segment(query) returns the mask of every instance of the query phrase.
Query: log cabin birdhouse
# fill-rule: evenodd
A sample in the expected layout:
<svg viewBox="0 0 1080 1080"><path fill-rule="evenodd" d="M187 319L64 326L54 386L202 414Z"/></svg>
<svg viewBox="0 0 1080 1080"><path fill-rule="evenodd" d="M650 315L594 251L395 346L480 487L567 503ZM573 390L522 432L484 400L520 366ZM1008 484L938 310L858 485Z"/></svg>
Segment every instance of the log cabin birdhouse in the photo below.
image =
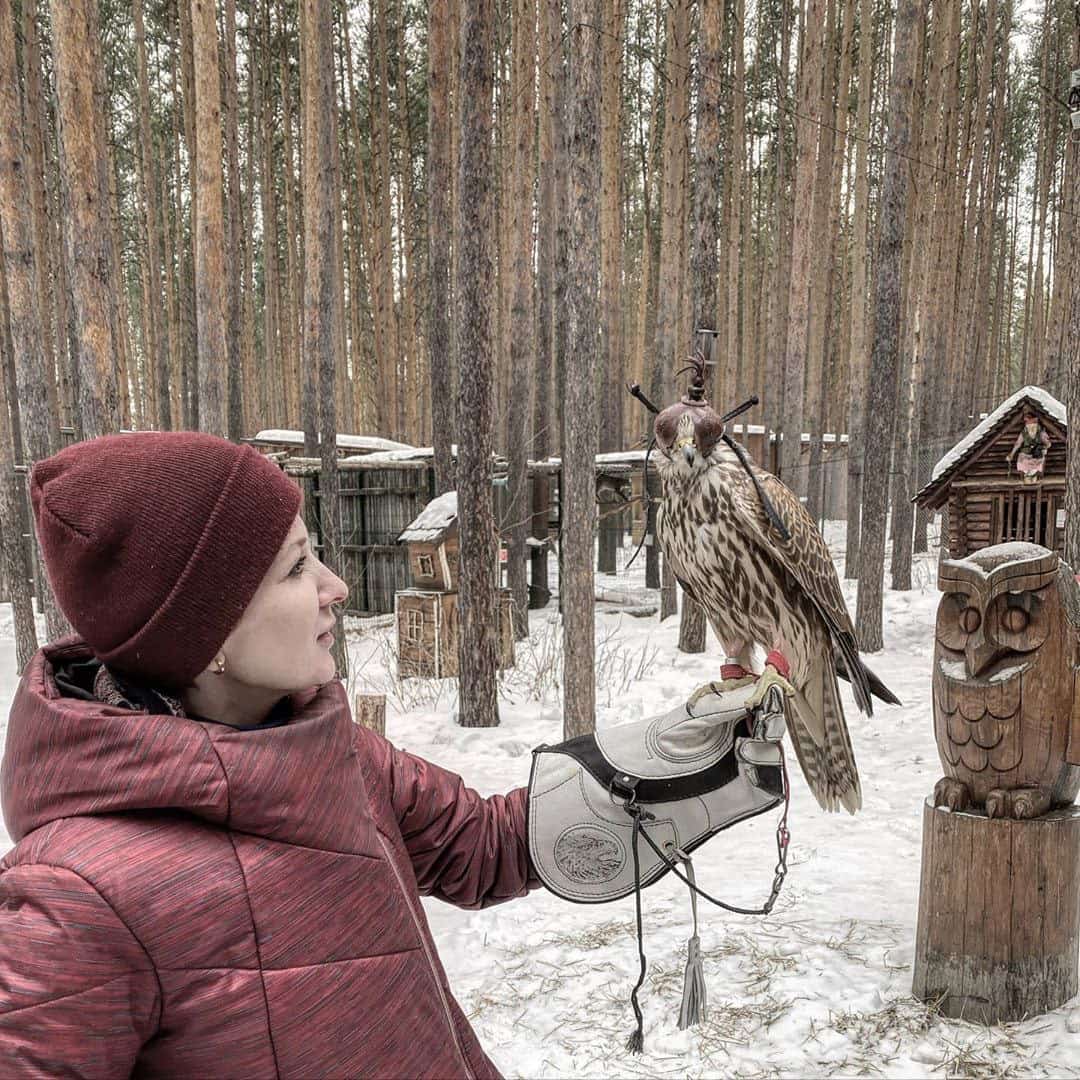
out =
<svg viewBox="0 0 1080 1080"><path fill-rule="evenodd" d="M928 484L914 496L915 503L929 510L947 509L947 547L951 558L964 558L983 548L1002 543L1021 542L1037 544L1063 555L1067 434L1066 407L1040 387L1026 386L1001 403L938 461Z"/></svg>
<svg viewBox="0 0 1080 1080"><path fill-rule="evenodd" d="M459 538L456 490L433 499L398 537L399 542L407 545L411 587L395 594L395 618L397 633L398 675L402 678L418 677L435 678L457 677L459 672L458 652L459 597L458 590ZM512 594L509 589L497 589L497 599L499 620L497 654L499 670L514 666L514 642L511 615Z"/></svg>

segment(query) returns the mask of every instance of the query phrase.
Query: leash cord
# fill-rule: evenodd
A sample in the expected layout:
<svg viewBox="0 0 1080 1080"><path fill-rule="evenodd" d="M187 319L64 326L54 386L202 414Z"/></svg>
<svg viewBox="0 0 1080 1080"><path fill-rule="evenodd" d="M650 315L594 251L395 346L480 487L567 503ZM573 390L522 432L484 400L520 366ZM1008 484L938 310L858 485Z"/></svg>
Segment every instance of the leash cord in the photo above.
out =
<svg viewBox="0 0 1080 1080"><path fill-rule="evenodd" d="M749 909L726 903L710 895L681 873L674 862L668 859L645 830L640 829L640 818L646 814L640 807L625 806L634 819L633 848L635 867L635 885L639 898L637 847L636 843L638 830L665 865L693 891L716 906L733 913L748 915L765 915L770 914L779 895L787 873L787 859L790 836L787 826L788 813L790 802L790 786L786 762L781 747L781 768L784 792L784 808L776 829L777 859L770 896L761 908Z"/></svg>
<svg viewBox="0 0 1080 1080"><path fill-rule="evenodd" d="M784 542L790 542L791 534L785 523L764 490L760 482L752 470L751 464L746 455L745 449L724 431L721 436L726 445L733 451L749 477L753 485L764 510L772 525L776 528Z"/></svg>
<svg viewBox="0 0 1080 1080"><path fill-rule="evenodd" d="M631 1001L636 1018L637 1026L628 1039L626 1045L627 1050L632 1053L641 1053L644 1045L643 1024L643 1017L638 1000L638 993L644 982L647 968L647 963L643 945L643 932L641 902L640 867L638 849L638 837L642 831L640 826L641 814L640 809L636 814L629 804L627 808L633 818L632 839L632 852L634 865L636 922L640 966L638 980L631 993Z"/></svg>
<svg viewBox="0 0 1080 1080"><path fill-rule="evenodd" d="M644 474L643 483L643 493L642 497L647 510L653 504L663 501L651 498L648 489L648 473L649 457L656 444L655 435L651 440L645 456L643 470ZM642 548L649 533L648 524L646 520L641 539L634 554L624 568L624 573L629 570Z"/></svg>

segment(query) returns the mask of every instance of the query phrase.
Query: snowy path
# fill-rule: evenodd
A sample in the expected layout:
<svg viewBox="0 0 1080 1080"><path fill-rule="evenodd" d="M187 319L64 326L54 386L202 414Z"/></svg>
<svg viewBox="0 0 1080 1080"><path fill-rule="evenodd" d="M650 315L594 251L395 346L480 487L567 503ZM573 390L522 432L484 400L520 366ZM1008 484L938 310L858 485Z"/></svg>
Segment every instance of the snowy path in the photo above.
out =
<svg viewBox="0 0 1080 1080"><path fill-rule="evenodd" d="M1030 1022L989 1029L942 1019L910 997L921 836L921 803L940 774L931 728L930 691L936 560L923 556L915 567L916 589L906 593L886 592L885 650L868 662L906 704L861 718L841 683L863 786L864 808L857 817L822 814L793 765L791 870L776 909L767 919L734 916L705 904L699 916L709 1003L708 1021L683 1033L676 1026L691 913L685 888L671 876L642 893L649 972L642 995L646 1052L635 1059L622 1049L634 1022L628 996L637 976L633 898L600 906L571 905L543 891L487 911L465 913L434 900L424 900L453 988L494 1062L510 1077L1080 1076L1080 1036L1069 1032L1070 1006ZM518 668L504 679L499 728L466 730L454 724L452 684L392 678L390 628L356 623L350 634L355 689L379 689L388 693L388 736L398 745L457 771L485 795L527 783L532 746L562 738L555 667L561 634L554 603L530 615L531 641L518 645ZM704 656L686 657L677 651L678 622L602 613L597 626L599 724L613 724L668 709L702 681L717 675L721 656L714 640ZM694 855L701 886L730 902L758 906L768 893L775 854L771 814L717 836ZM15 684L9 608L0 605L1 716L5 718ZM603 580L610 587L643 584L643 559L625 576ZM830 525L827 534L836 557L842 554L843 527ZM854 611L854 587L844 583L849 606Z"/></svg>

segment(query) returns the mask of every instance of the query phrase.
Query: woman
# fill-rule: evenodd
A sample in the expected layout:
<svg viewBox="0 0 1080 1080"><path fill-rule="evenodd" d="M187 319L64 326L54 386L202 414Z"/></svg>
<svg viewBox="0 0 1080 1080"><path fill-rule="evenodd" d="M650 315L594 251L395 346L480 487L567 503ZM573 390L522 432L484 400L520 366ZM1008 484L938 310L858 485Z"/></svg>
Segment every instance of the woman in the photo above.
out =
<svg viewBox="0 0 1080 1080"><path fill-rule="evenodd" d="M330 653L333 607L347 599L347 586L315 557L302 517L298 485L252 448L200 433L178 432L107 436L69 447L32 468L31 495L40 547L57 600L77 633L39 649L21 678L10 714L0 781L4 820L16 846L0 861L0 1076L498 1076L449 990L418 896L435 895L464 908L479 908L522 895L539 884L527 857L524 789L482 800L453 774L406 753L354 723Z"/></svg>

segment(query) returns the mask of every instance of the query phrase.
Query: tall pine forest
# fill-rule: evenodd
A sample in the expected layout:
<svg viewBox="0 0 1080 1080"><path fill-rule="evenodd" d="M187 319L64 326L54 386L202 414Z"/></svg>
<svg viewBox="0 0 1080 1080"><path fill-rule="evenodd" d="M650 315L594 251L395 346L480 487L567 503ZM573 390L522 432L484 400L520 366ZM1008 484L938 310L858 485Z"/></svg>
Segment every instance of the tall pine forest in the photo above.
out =
<svg viewBox="0 0 1080 1080"><path fill-rule="evenodd" d="M482 0L0 0L0 345L11 406L0 439L24 465L75 439L123 429L199 428L237 439L267 428L303 429L311 442L329 427L445 449L483 418L491 423L476 453L507 455L512 486L523 481L525 460L563 452L566 406L596 415L595 436L576 438L574 454L645 447L650 419L624 388L635 381L660 405L683 391L678 369L710 328L710 398L721 411L755 394L760 402L740 420L789 434L779 464L818 517L823 433L843 433L848 476L848 576L858 575L862 501L892 509L894 585L910 580L911 551L926 550L929 524L909 503L942 452L1015 388L1034 382L1080 410L1080 258L1080 157L1066 102L1070 68L1080 68L1080 8L1066 0ZM458 375L480 362L488 390L475 416ZM809 455L795 452L802 432L811 434Z"/></svg>

